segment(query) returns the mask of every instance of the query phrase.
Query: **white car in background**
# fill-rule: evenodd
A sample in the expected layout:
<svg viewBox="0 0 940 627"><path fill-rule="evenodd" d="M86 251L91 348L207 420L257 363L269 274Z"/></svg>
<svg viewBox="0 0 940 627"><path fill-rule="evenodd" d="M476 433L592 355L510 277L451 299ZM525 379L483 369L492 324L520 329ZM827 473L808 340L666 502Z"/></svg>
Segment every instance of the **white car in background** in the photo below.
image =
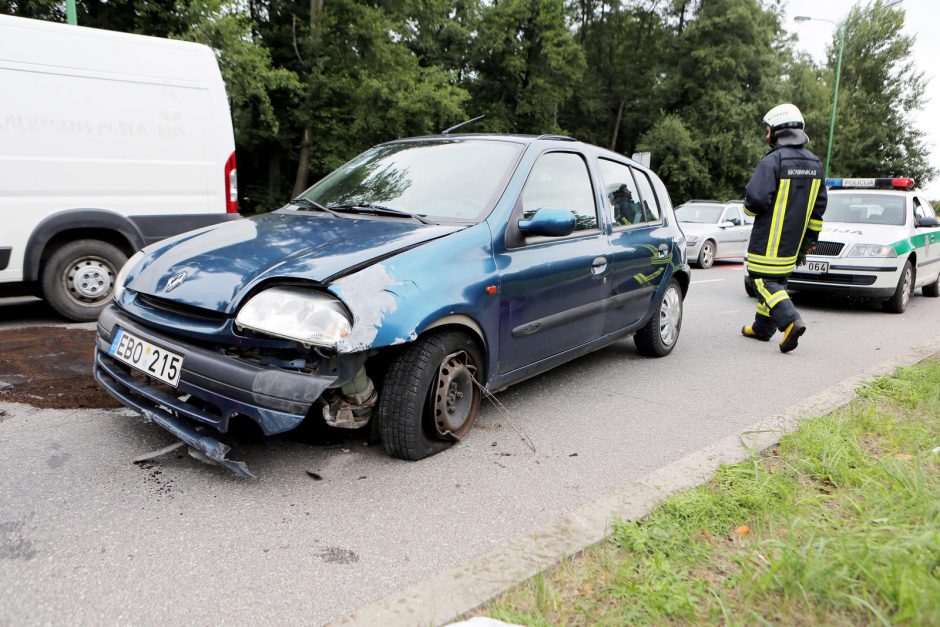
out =
<svg viewBox="0 0 940 627"><path fill-rule="evenodd" d="M744 214L742 202L722 202L703 200L692 200L676 208L675 213L686 238L688 260L704 269L710 268L716 259L742 258L745 256L753 224L753 218Z"/></svg>
<svg viewBox="0 0 940 627"><path fill-rule="evenodd" d="M882 300L885 310L896 313L904 313L915 288L920 287L925 297L940 297L940 223L932 207L911 178L868 178L863 179L826 179L829 192L823 227L815 251L790 275L789 286L790 291L808 291L865 296ZM746 279L745 286L750 295L753 289Z"/></svg>

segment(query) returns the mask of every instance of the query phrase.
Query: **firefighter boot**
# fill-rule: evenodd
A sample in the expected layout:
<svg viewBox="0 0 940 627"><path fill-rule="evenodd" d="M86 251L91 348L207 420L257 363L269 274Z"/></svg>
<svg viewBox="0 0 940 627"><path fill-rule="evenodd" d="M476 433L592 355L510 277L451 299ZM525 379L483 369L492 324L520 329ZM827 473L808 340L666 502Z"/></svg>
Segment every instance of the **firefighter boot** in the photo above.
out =
<svg viewBox="0 0 940 627"><path fill-rule="evenodd" d="M767 343L772 337L768 335L762 335L756 332L752 325L748 325L743 327L742 327L741 331L743 336L750 338L762 341Z"/></svg>
<svg viewBox="0 0 940 627"><path fill-rule="evenodd" d="M793 322L788 325L784 331L784 335L779 344L780 351L784 353L789 352L797 348L799 337L805 333L806 327L802 320L798 318Z"/></svg>

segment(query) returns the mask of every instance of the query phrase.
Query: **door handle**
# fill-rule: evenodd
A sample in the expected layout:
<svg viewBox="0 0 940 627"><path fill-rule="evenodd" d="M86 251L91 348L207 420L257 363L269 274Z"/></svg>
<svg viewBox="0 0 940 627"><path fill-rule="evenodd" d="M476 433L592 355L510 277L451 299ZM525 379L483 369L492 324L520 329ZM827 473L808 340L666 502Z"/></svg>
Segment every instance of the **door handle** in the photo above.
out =
<svg viewBox="0 0 940 627"><path fill-rule="evenodd" d="M601 273L605 271L608 264L608 262L606 258L602 256L595 258L592 262L592 274L596 275Z"/></svg>

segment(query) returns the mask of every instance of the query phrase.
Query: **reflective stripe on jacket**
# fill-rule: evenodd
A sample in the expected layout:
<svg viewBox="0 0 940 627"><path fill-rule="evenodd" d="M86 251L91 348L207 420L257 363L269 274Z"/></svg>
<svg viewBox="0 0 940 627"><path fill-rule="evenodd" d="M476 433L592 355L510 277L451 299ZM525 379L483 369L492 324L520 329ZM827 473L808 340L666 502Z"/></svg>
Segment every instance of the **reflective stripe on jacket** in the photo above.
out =
<svg viewBox="0 0 940 627"><path fill-rule="evenodd" d="M806 136L801 130L778 133L778 145L761 160L746 188L745 212L755 218L748 248L747 267L750 274L771 277L785 276L793 272L803 242L815 242L822 227L827 198L822 165L816 156L804 147Z"/></svg>

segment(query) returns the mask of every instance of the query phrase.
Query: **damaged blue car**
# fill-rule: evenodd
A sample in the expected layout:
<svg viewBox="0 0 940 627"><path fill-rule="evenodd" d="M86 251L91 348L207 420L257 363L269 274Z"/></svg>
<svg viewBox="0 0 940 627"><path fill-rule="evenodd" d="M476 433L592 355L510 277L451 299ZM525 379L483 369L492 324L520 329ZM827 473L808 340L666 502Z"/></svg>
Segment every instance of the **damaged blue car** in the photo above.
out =
<svg viewBox="0 0 940 627"><path fill-rule="evenodd" d="M216 439L238 421L252 421L267 435L289 431L309 419L352 430L371 425L390 456L416 461L459 442L473 427L484 393L498 391L631 334L641 354L665 357L677 344L690 276L685 243L665 187L654 173L621 155L564 137L466 134L403 139L376 146L336 170L281 209L268 214L193 231L152 245L130 259L115 279L114 300L97 322L96 379L112 396L164 428L209 459L247 477L246 465L227 458L228 447Z"/></svg>

